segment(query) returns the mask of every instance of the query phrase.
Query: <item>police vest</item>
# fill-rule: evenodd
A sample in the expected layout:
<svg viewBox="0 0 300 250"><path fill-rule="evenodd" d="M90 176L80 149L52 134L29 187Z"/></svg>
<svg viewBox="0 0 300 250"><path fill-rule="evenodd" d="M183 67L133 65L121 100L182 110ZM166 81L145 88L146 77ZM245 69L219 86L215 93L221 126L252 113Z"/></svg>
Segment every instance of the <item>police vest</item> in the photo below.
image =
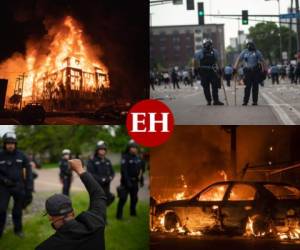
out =
<svg viewBox="0 0 300 250"><path fill-rule="evenodd" d="M211 51L205 50L203 50L203 57L204 58L200 59L200 65L203 66L211 66L215 65L217 60L216 59L215 53L214 50L209 50Z"/></svg>

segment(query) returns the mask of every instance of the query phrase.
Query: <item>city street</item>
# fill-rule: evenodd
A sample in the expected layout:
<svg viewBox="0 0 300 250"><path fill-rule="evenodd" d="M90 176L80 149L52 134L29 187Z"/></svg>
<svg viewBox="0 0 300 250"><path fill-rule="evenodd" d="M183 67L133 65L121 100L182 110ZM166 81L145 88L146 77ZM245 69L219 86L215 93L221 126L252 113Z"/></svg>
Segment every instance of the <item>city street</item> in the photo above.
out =
<svg viewBox="0 0 300 250"><path fill-rule="evenodd" d="M161 100L170 107L174 114L176 124L183 125L190 124L197 125L195 124L207 125L211 124L222 125L234 124L243 125L291 125L300 124L300 85L289 84L289 82L281 80L281 84L277 85L272 85L268 79L264 87L260 87L260 92L258 106L252 106L251 98L247 107L242 106L244 91L244 86L237 84L236 98L237 106L234 105L234 81L231 82L231 87L225 87L228 99L229 106L206 106L206 101L199 81L193 87L180 85L181 89L173 90L170 85L167 89L163 85L155 87L155 91L151 90L151 98ZM225 103L224 92L222 88L219 91L220 100Z"/></svg>

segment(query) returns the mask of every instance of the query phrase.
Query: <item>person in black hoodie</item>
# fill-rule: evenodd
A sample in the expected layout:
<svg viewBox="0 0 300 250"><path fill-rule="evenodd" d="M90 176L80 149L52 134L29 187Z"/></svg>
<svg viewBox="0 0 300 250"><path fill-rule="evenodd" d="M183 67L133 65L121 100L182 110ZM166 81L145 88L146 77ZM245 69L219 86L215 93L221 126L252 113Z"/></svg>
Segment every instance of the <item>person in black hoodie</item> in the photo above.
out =
<svg viewBox="0 0 300 250"><path fill-rule="evenodd" d="M71 201L68 196L61 194L56 194L48 198L45 205L48 216L52 226L56 231L53 235L36 247L36 250L73 250L77 249L98 250L105 250L105 240L104 236L106 211L106 197L104 191L91 174L87 172L83 169L82 162L78 159L74 159L69 161L70 167L78 175L88 191L90 199L89 209L75 217Z"/></svg>
<svg viewBox="0 0 300 250"><path fill-rule="evenodd" d="M124 153L122 156L121 165L121 185L117 188L119 199L117 209L117 213L116 217L121 220L123 216L123 208L126 202L128 194L130 195L130 216L137 216L136 210L136 206L138 201L138 197L139 183L141 183L142 177L143 172L145 167L144 162L140 157L138 153L139 153L138 145L132 140L130 140Z"/></svg>
<svg viewBox="0 0 300 250"><path fill-rule="evenodd" d="M107 146L105 142L103 141L98 141L96 147L95 153L93 158L88 161L87 167L87 171L90 172L103 189L106 195L107 199L107 206L108 206L113 202L115 197L114 196L110 191L110 184L113 179L115 175L112 165L111 161L106 157L107 150Z"/></svg>
<svg viewBox="0 0 300 250"><path fill-rule="evenodd" d="M17 141L15 133L11 132L7 132L3 137L3 149L0 153L0 239L3 233L6 221L8 207L10 198L12 197L14 202L12 212L12 216L14 227L14 232L18 237L23 237L22 216L22 211L24 202L30 204L32 200L33 183L32 170L31 166L27 157L23 152L17 149Z"/></svg>
<svg viewBox="0 0 300 250"><path fill-rule="evenodd" d="M72 171L69 167L68 160L72 159L71 158L71 151L68 149L64 149L62 152L62 158L59 163L60 172L59 174L60 180L63 186L62 193L65 195L69 196L70 189L72 180Z"/></svg>

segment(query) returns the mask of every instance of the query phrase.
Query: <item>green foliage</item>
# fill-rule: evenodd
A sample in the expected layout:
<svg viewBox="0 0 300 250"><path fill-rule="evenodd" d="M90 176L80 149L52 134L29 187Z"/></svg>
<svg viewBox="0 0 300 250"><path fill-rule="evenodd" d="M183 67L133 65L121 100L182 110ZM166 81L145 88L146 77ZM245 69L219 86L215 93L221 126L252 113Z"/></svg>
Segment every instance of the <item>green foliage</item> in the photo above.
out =
<svg viewBox="0 0 300 250"><path fill-rule="evenodd" d="M74 154L81 154L81 153L94 150L97 141L102 140L106 141L111 152L120 152L124 150L129 139L129 137L124 126L74 126L56 125L54 126L16 126L16 133L18 137L18 146L27 152L38 153L48 153L50 156L50 160L55 162L59 159L62 149L67 148L71 149Z"/></svg>
<svg viewBox="0 0 300 250"><path fill-rule="evenodd" d="M149 243L148 221L149 213L149 204L143 202L139 202L137 207L138 217L129 217L129 206L127 202L124 213L125 218L122 222L115 219L116 208L117 202L114 202L111 207L108 208L108 220L109 224L106 228L105 232L106 246L106 250L117 250L121 249L125 250L140 249L149 249L148 243ZM24 226L25 238L21 239L14 235L11 229L4 234L0 241L0 250L6 250L12 249L17 250L32 250L41 242L49 237L53 232L47 217L43 217L40 212L31 217L27 219ZM81 192L72 196L73 205L75 209L75 213L78 214L87 209L88 203L88 194Z"/></svg>
<svg viewBox="0 0 300 250"><path fill-rule="evenodd" d="M249 29L249 37L253 39L256 44L256 46L263 54L265 58L266 58L272 63L281 62L280 47L280 38L279 34L281 29L282 45L282 51L289 51L289 38L291 33L292 39L292 49L291 53L290 58L293 58L297 50L297 40L296 33L283 25L280 30L274 22L267 22L265 23L259 23Z"/></svg>

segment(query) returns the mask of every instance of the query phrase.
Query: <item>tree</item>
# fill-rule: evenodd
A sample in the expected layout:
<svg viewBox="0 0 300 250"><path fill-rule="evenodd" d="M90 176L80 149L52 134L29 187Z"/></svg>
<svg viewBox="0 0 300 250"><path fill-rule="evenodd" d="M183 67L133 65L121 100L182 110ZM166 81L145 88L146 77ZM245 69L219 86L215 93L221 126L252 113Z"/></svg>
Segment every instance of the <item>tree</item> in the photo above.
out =
<svg viewBox="0 0 300 250"><path fill-rule="evenodd" d="M296 33L283 25L280 30L274 22L268 22L264 23L259 23L249 29L249 38L253 39L255 43L257 48L263 53L264 57L272 63L280 62L281 60L279 41L280 37L279 32L281 29L282 44L282 51L289 51L289 37L291 34L292 42L292 48L290 56L291 59L296 52L297 48L297 40Z"/></svg>
<svg viewBox="0 0 300 250"><path fill-rule="evenodd" d="M49 154L50 161L57 161L61 155L62 149L69 148L75 154L80 154L83 152L93 152L97 141L102 140L106 141L110 151L116 152L120 152L124 150L129 139L129 137L124 126L110 126L106 125L102 126L68 126L64 125L46 126L41 126L34 125L30 126L16 126L16 132L18 139L18 146L27 152L45 154Z"/></svg>

